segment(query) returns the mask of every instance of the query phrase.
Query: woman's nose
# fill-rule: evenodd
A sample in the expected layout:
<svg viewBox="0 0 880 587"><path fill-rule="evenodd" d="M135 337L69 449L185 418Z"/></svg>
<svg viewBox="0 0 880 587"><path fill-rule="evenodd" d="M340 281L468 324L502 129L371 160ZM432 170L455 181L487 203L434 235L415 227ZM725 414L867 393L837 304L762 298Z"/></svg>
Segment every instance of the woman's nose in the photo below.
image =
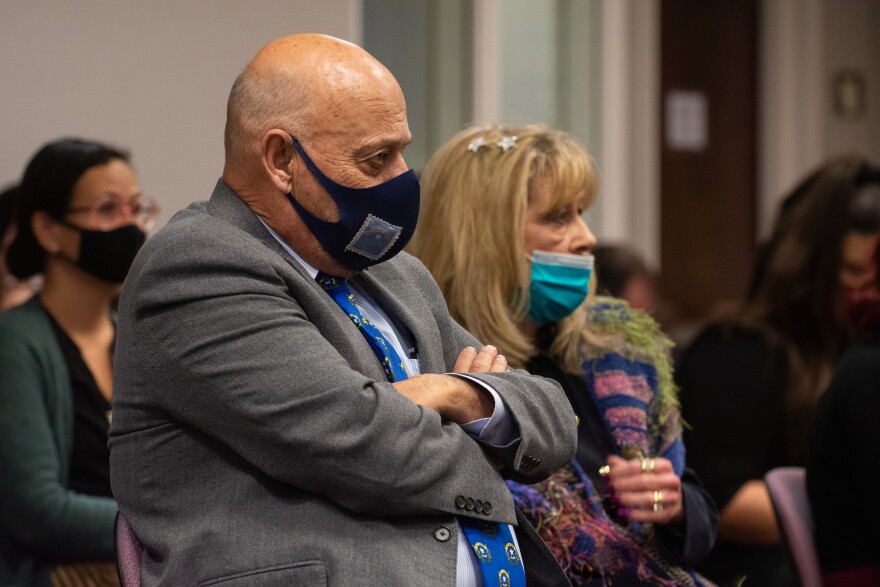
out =
<svg viewBox="0 0 880 587"><path fill-rule="evenodd" d="M597 239L588 226L583 217L579 216L574 228L575 232L571 240L571 253L580 255L588 253L594 248L597 243Z"/></svg>

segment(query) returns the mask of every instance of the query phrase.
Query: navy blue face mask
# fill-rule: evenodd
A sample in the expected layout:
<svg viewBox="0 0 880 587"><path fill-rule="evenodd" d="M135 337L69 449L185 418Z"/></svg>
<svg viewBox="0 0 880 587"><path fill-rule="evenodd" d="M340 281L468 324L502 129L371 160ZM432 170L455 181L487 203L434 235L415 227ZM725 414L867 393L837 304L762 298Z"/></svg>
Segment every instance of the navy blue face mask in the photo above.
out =
<svg viewBox="0 0 880 587"><path fill-rule="evenodd" d="M325 251L343 266L353 270L360 270L391 258L403 249L414 233L418 219L420 202L420 186L415 173L412 169L386 182L366 188L351 188L337 183L325 175L314 163L304 150L297 139L291 135L293 145L315 178L330 196L338 208L340 219L336 222L330 222L316 217L303 207L291 193L287 194L289 201Z"/></svg>

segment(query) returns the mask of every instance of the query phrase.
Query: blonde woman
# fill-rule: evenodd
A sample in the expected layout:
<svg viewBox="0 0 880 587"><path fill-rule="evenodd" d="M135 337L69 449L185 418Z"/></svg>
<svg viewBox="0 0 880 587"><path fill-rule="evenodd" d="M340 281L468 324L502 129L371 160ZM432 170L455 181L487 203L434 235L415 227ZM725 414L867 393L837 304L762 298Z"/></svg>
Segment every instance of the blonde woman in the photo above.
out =
<svg viewBox="0 0 880 587"><path fill-rule="evenodd" d="M702 579L686 569L706 556L714 541L718 514L696 477L685 467L677 400L667 357L668 343L650 318L611 298L586 299L591 275L590 251L597 242L581 215L592 202L596 187L595 170L588 154L570 135L547 127L531 126L474 126L456 135L431 158L422 175L422 205L419 226L410 248L434 274L454 317L479 338L492 341L511 364L560 382L580 419L578 453L571 465L536 487L509 483L516 501L532 520L575 584L589 583L623 585L700 584Z"/></svg>

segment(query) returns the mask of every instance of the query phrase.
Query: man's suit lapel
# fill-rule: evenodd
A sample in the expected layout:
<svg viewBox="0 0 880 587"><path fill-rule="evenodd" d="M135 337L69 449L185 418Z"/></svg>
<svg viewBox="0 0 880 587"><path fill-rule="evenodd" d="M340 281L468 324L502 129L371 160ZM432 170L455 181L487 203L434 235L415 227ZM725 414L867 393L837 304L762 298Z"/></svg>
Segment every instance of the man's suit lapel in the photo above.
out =
<svg viewBox="0 0 880 587"><path fill-rule="evenodd" d="M208 214L225 221L259 240L271 250L279 255L301 276L313 299L320 300L319 305L321 309L320 316L312 317L312 321L340 353L347 359L354 369L375 380L382 381L386 380L386 375L380 364L375 359L372 349L351 321L315 281L301 264L289 255L282 245L269 233L256 215L222 179L220 178L207 205Z"/></svg>
<svg viewBox="0 0 880 587"><path fill-rule="evenodd" d="M394 268L378 265L359 274L355 279L364 284L381 308L408 329L414 339L419 356L420 369L422 373L442 373L448 371L442 352L442 345L436 323L430 318L430 308L418 302L420 298Z"/></svg>
<svg viewBox="0 0 880 587"><path fill-rule="evenodd" d="M221 178L217 183L207 206L208 212L213 216L223 220L261 241L269 248L283 257L300 273L307 279L311 279L306 270L288 254L278 241L268 232L257 216Z"/></svg>

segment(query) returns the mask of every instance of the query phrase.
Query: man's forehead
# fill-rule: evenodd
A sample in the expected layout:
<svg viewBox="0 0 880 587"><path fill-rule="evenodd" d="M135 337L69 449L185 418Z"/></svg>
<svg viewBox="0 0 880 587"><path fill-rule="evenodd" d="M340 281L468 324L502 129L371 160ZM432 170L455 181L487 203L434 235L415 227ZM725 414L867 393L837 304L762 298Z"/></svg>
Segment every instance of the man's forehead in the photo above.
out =
<svg viewBox="0 0 880 587"><path fill-rule="evenodd" d="M405 103L402 99L402 95L367 95L363 92L353 92L339 96L337 100L330 100L316 104L312 111L312 126L317 136L340 137L347 141L353 149L368 149L373 147L404 146L410 143L412 139L408 124Z"/></svg>

